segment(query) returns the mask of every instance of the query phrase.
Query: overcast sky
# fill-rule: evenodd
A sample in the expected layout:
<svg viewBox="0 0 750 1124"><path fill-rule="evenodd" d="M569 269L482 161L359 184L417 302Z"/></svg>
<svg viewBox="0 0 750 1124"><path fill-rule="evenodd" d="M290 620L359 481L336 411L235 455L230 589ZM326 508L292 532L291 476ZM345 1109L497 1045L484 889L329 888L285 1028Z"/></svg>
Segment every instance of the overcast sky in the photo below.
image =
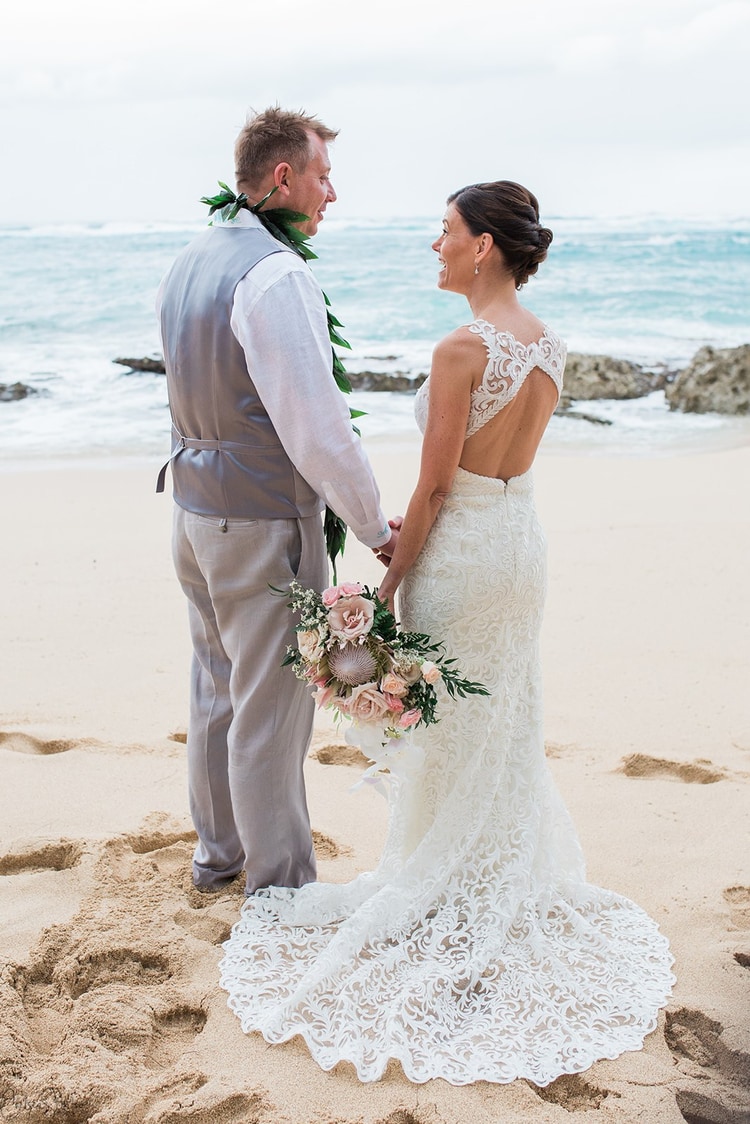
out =
<svg viewBox="0 0 750 1124"><path fill-rule="evenodd" d="M195 201L223 178L232 183L232 144L248 110L276 102L318 114L342 133L333 148L333 181L340 196L335 212L340 217L440 215L446 194L470 181L499 178L518 179L538 194L544 216L656 214L724 218L750 215L750 0L324 0L230 0L125 0L114 6L98 0L16 0L3 20L0 48L0 116L3 174L0 178L0 222L201 219L206 211Z"/></svg>

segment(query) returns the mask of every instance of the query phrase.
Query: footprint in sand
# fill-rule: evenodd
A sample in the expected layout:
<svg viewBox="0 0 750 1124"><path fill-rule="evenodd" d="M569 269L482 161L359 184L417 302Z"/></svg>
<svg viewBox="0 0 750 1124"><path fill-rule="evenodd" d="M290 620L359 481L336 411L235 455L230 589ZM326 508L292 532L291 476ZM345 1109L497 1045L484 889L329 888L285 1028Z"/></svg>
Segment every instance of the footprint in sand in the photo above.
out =
<svg viewBox="0 0 750 1124"><path fill-rule="evenodd" d="M207 1020L207 1015L201 1008L187 1005L180 1005L154 1015L152 1036L144 1051L143 1060L149 1068L161 1070L168 1068L191 1046L195 1038L202 1032Z"/></svg>
<svg viewBox="0 0 750 1124"><path fill-rule="evenodd" d="M201 1086L194 1091L165 1089L169 1099L165 1099L162 1092L159 1101L153 1104L153 1097L149 1098L151 1102L150 1110L142 1117L144 1124L220 1124L271 1124L279 1117L261 1094L229 1089L220 1081L206 1082L205 1077Z"/></svg>
<svg viewBox="0 0 750 1124"><path fill-rule="evenodd" d="M723 1024L698 1009L680 1008L666 1011L665 1039L684 1078L691 1079L691 1083L678 1090L676 1096L677 1106L685 1119L693 1124L704 1121L708 1124L750 1124L750 1115L745 1111L750 1091L750 1053L733 1046L726 1040Z"/></svg>
<svg viewBox="0 0 750 1124"><path fill-rule="evenodd" d="M79 841L67 839L58 840L32 840L18 845L11 850L0 856L0 876L7 876L25 873L36 873L44 871L61 871L70 869L80 861L84 851L83 844Z"/></svg>
<svg viewBox="0 0 750 1124"><path fill-rule="evenodd" d="M176 843L187 842L193 844L197 842L197 833L191 828L187 827L170 831L159 830L147 831L141 830L137 833L125 835L125 839L134 853L140 855L149 854L164 850L172 846Z"/></svg>
<svg viewBox="0 0 750 1124"><path fill-rule="evenodd" d="M355 746L333 744L318 748L311 756L322 765L342 765L363 768L368 767L372 762Z"/></svg>
<svg viewBox="0 0 750 1124"><path fill-rule="evenodd" d="M195 1095L210 1081L204 1073L190 1072L169 1078L151 1092L138 1104L138 1119L160 1124L166 1118L164 1114L171 1111L188 1109L194 1102Z"/></svg>
<svg viewBox="0 0 750 1124"><path fill-rule="evenodd" d="M410 1111L406 1109L396 1109L395 1111L377 1121L377 1124L424 1124L424 1118L415 1115Z"/></svg>
<svg viewBox="0 0 750 1124"><path fill-rule="evenodd" d="M750 887L736 885L723 890L723 897L729 908L731 920L735 927L743 929L750 929Z"/></svg>
<svg viewBox="0 0 750 1124"><path fill-rule="evenodd" d="M164 1070L170 1067L189 1047L205 1026L208 1017L200 1007L177 1003L160 1007L160 1000L154 993L118 983L112 983L82 995L75 1004L66 1022L68 1033L101 1042L110 1051L132 1055L142 1064L151 1069Z"/></svg>
<svg viewBox="0 0 750 1124"><path fill-rule="evenodd" d="M124 946L108 948L104 951L78 957L64 965L55 973L56 980L63 986L72 999L77 999L85 993L113 983L122 983L131 988L135 986L151 986L162 983L171 978L173 972L168 958L157 948L147 950Z"/></svg>
<svg viewBox="0 0 750 1124"><path fill-rule="evenodd" d="M547 741L544 746L546 758L557 759L567 755L579 747L572 745Z"/></svg>
<svg viewBox="0 0 750 1124"><path fill-rule="evenodd" d="M238 907L235 901L228 903L224 901L202 909L182 908L175 913L173 919L178 925L197 939L213 945L222 945L229 937L232 926L238 917Z"/></svg>
<svg viewBox="0 0 750 1124"><path fill-rule="evenodd" d="M701 784L710 784L718 782L726 776L726 771L703 758L690 763L652 757L644 754L636 753L624 758L618 771L631 778L670 777L686 783Z"/></svg>
<svg viewBox="0 0 750 1124"><path fill-rule="evenodd" d="M570 1112L584 1112L600 1108L603 1101L609 1097L619 1098L620 1094L611 1090L600 1088L578 1074L562 1076L545 1087L539 1087L530 1082L528 1083L541 1100L561 1107Z"/></svg>
<svg viewBox="0 0 750 1124"><path fill-rule="evenodd" d="M676 1094L676 1105L687 1124L750 1124L750 1111L744 1110L742 1099L737 1103L730 1103L726 1096L713 1097L697 1089L679 1089ZM729 1093L729 1100L733 1096Z"/></svg>
<svg viewBox="0 0 750 1124"><path fill-rule="evenodd" d="M314 846L316 857L320 860L331 860L352 854L351 848L343 844L338 843L333 839L319 831L313 829L312 833Z"/></svg>
<svg viewBox="0 0 750 1124"><path fill-rule="evenodd" d="M22 753L36 755L53 755L71 750L88 743L84 741L78 741L59 739L45 740L19 732L8 732L0 731L0 747Z"/></svg>

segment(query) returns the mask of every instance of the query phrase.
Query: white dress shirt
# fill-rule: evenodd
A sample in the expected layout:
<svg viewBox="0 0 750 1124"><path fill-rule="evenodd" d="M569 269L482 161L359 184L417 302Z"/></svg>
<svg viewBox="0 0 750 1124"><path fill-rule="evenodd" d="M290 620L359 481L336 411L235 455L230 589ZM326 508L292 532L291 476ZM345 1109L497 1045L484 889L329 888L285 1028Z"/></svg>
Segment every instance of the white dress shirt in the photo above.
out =
<svg viewBox="0 0 750 1124"><path fill-rule="evenodd" d="M305 261L286 248L259 261L239 282L234 297L230 328L244 350L251 379L289 458L303 478L347 524L359 540L369 547L383 546L390 536L372 469L352 426L346 402L332 375L331 347L322 292ZM263 224L245 208L228 225L215 215L213 225L251 227Z"/></svg>

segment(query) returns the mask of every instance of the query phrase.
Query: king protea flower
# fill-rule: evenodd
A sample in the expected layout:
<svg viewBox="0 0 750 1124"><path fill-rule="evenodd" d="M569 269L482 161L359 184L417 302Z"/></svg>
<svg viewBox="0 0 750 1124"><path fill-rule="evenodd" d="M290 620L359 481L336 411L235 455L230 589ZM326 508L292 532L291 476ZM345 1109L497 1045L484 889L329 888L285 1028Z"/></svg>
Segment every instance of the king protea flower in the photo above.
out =
<svg viewBox="0 0 750 1124"><path fill-rule="evenodd" d="M358 686L374 679L377 668L377 662L367 648L358 644L348 643L330 651L328 657L328 665L330 673L341 682L350 686Z"/></svg>

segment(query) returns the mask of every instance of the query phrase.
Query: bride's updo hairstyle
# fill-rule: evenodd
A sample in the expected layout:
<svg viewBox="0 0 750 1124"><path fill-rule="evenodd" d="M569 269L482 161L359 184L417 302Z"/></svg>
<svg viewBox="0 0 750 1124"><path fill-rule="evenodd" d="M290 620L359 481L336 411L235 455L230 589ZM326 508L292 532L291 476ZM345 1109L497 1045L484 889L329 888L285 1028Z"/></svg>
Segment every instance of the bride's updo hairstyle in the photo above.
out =
<svg viewBox="0 0 750 1124"><path fill-rule="evenodd" d="M520 289L537 270L540 263L544 261L553 236L552 231L539 223L539 203L532 193L518 183L504 180L470 185L448 196L448 204L454 204L471 233L476 236L489 233L500 250L507 267L514 279L516 289Z"/></svg>

